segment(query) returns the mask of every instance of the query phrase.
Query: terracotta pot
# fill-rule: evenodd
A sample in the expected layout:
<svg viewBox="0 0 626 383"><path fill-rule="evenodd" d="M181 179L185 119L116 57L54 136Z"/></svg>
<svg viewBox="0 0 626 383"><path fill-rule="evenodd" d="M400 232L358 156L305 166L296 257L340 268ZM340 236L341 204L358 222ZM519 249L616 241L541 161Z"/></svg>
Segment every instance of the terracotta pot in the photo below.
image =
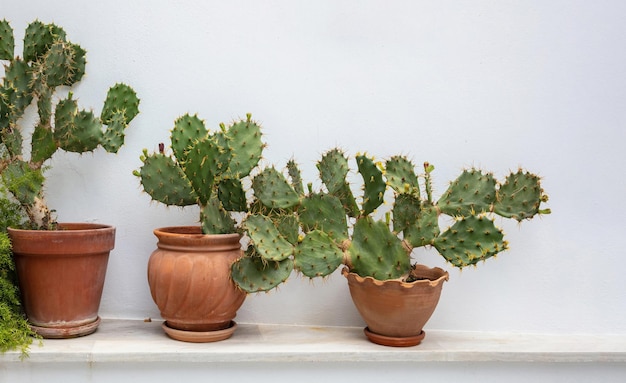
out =
<svg viewBox="0 0 626 383"><path fill-rule="evenodd" d="M174 339L196 342L204 342L220 340L230 337L235 327L233 320L246 295L244 291L238 289L230 277L230 269L234 261L243 256L239 234L202 235L200 227L190 226L158 228L153 232L158 239L157 248L151 255L148 265L148 280L152 296L166 322L164 328L167 334ZM222 335L216 337L217 332Z"/></svg>
<svg viewBox="0 0 626 383"><path fill-rule="evenodd" d="M430 268L417 264L415 274L424 279L409 283L396 280L379 281L371 277L362 277L344 268L342 274L347 278L350 291L355 306L367 324L365 331L368 338L375 343L391 346L411 346L419 344L424 337L423 327L430 318L439 300L443 284L449 277L448 273L440 268Z"/></svg>
<svg viewBox="0 0 626 383"><path fill-rule="evenodd" d="M68 338L90 334L95 331L100 321L98 312L103 289L110 250L114 249L115 239L115 228L107 225L84 223L59 223L59 229L50 231L40 230L22 230L9 228L8 232L12 246L24 309L33 330L45 338Z"/></svg>

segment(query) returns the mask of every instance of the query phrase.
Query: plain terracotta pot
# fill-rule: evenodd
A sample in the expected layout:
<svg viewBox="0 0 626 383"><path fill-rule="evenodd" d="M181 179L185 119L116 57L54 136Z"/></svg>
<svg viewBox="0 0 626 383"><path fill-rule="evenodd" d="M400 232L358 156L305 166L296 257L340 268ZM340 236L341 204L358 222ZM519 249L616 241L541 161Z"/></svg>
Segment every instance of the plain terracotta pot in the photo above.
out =
<svg viewBox="0 0 626 383"><path fill-rule="evenodd" d="M148 277L152 298L159 308L162 318L166 321L163 327L167 334L174 339L195 342L205 342L221 340L229 338L235 327L234 319L246 296L245 292L237 288L230 276L231 265L244 254L241 249L239 234L226 234L210 235L202 234L200 227L192 226L158 228L153 232L158 239L157 248L150 257L148 265Z"/></svg>
<svg viewBox="0 0 626 383"><path fill-rule="evenodd" d="M115 244L115 228L107 225L84 223L60 223L57 230L24 230L8 228L8 233L12 243L12 247L24 310L34 331L46 338L69 338L91 334L96 330L100 321L98 314L105 278L109 255Z"/></svg>
<svg viewBox="0 0 626 383"><path fill-rule="evenodd" d="M367 325L365 333L372 342L389 346L413 346L419 344L424 337L423 327L433 314L439 300L443 284L449 277L448 273L440 268L431 268L421 265L416 265L415 275L424 279L409 283L396 280L381 281L370 277L362 277L344 268L341 273L347 278L350 291L354 304Z"/></svg>

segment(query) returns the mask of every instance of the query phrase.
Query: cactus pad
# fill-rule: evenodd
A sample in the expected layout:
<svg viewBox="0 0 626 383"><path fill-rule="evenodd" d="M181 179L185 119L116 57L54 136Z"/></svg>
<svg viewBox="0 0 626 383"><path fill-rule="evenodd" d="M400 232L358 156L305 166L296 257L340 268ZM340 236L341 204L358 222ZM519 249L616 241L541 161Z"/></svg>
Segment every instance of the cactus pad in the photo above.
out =
<svg viewBox="0 0 626 383"><path fill-rule="evenodd" d="M179 162L184 163L186 158L186 154L193 143L207 136L208 132L203 121L195 115L193 116L186 114L177 119L171 132L171 147L175 157L177 158Z"/></svg>
<svg viewBox="0 0 626 383"><path fill-rule="evenodd" d="M402 244L401 240L389 230L388 225L382 221L376 221L369 217L358 219L355 225L351 244L348 250L350 258L351 270L352 271L362 276L371 276L379 280L394 279L398 278L407 273L410 267L410 259L409 254Z"/></svg>
<svg viewBox="0 0 626 383"><path fill-rule="evenodd" d="M293 159L288 161L286 166L288 171L288 174L290 178L290 182L292 186L296 193L300 195L304 194L303 182L301 177L301 173L295 161Z"/></svg>
<svg viewBox="0 0 626 383"><path fill-rule="evenodd" d="M181 169L172 158L159 153L155 153L145 158L144 163L140 170L140 179L145 191L150 195L153 200L158 201L167 205L184 206L195 204L197 202L197 198L190 183Z"/></svg>
<svg viewBox="0 0 626 383"><path fill-rule="evenodd" d="M286 209L294 206L299 203L299 196L286 179L284 175L273 167L268 167L252 179L252 186L256 197L266 206L270 208L277 208Z"/></svg>
<svg viewBox="0 0 626 383"><path fill-rule="evenodd" d="M212 194L216 173L218 169L215 159L218 155L219 149L213 141L206 137L195 141L190 144L185 154L185 160L180 161L184 172L191 184L201 204L206 205Z"/></svg>
<svg viewBox="0 0 626 383"><path fill-rule="evenodd" d="M540 185L540 178L533 174L524 171L520 169L515 173L511 173L507 178L504 184L499 187L497 194L497 201L494 208L495 213L508 218L513 218L519 221L532 218L539 212L541 202L547 200L547 196L543 195L543 190Z"/></svg>
<svg viewBox="0 0 626 383"><path fill-rule="evenodd" d="M115 113L108 123L107 129L105 130L103 135L101 139L101 145L107 152L112 153L117 153L119 149L123 146L125 137L125 130L127 126L126 119L124 115L123 111L119 111Z"/></svg>
<svg viewBox="0 0 626 383"><path fill-rule="evenodd" d="M53 133L49 127L44 125L38 124L33 132L31 146L32 147L31 154L31 161L38 162L43 162L52 156L57 149L57 145L54 139Z"/></svg>
<svg viewBox="0 0 626 383"><path fill-rule="evenodd" d="M241 178L248 176L252 170L257 166L261 158L264 145L262 141L261 127L251 119L251 115L247 114L247 119L234 123L227 131L226 136L231 153L231 159L228 167L227 174L232 177Z"/></svg>
<svg viewBox="0 0 626 383"><path fill-rule="evenodd" d="M483 215L477 216L472 216L461 218L434 240L434 246L445 259L453 265L460 268L475 264L480 261L487 259L506 249L508 245L503 239L503 234L501 230L496 227L492 220Z"/></svg>
<svg viewBox="0 0 626 383"><path fill-rule="evenodd" d="M15 44L13 30L10 25L8 21L3 19L4 20L0 20L0 60L12 60L14 55L14 48Z"/></svg>
<svg viewBox="0 0 626 383"><path fill-rule="evenodd" d="M135 92L130 86L122 83L118 83L109 89L105 101L100 117L104 125L108 125L116 119L118 114L122 113L124 117L124 123L127 125L134 119L139 112L139 105L140 101Z"/></svg>
<svg viewBox="0 0 626 383"><path fill-rule="evenodd" d="M299 217L304 231L320 230L323 231L336 241L340 242L348 238L348 230L346 216L340 201L337 197L327 194L311 194L303 199L301 203L301 208L299 212Z"/></svg>
<svg viewBox="0 0 626 383"><path fill-rule="evenodd" d="M302 242L297 245L294 261L296 269L309 278L322 277L330 274L337 269L343 260L343 253L330 236L324 232L319 230L314 230L306 234Z"/></svg>
<svg viewBox="0 0 626 383"><path fill-rule="evenodd" d="M201 222L202 232L208 234L226 234L234 232L233 228L235 224L234 220L224 208L218 198L214 193L207 204L201 207L200 218Z"/></svg>
<svg viewBox="0 0 626 383"><path fill-rule="evenodd" d="M479 170L476 169L464 170L460 176L450 184L447 190L436 204L443 213L452 216L468 216L490 211L492 206L496 199L496 182L491 174L485 174Z"/></svg>
<svg viewBox="0 0 626 383"><path fill-rule="evenodd" d="M437 210L434 206L425 203L420 210L416 222L411 224L404 228L403 233L403 239L412 247L419 247L428 245L432 245L435 238L440 234L440 230L438 222L438 218L439 216Z"/></svg>
<svg viewBox="0 0 626 383"><path fill-rule="evenodd" d="M418 198L420 194L418 180L418 178L415 172L415 167L413 163L405 157L401 156L394 156L385 162L385 177L389 186L398 194L411 194Z"/></svg>
<svg viewBox="0 0 626 383"><path fill-rule="evenodd" d="M335 148L325 153L316 165L319 171L320 178L330 194L334 194L340 192L344 186L349 169L348 161L344 154L341 150Z"/></svg>
<svg viewBox="0 0 626 383"><path fill-rule="evenodd" d="M383 203L384 194L386 188L386 184L383 178L381 170L377 167L373 160L364 155L357 155L356 159L359 172L362 176L364 184L364 189L362 205L362 214L365 216L370 214Z"/></svg>
<svg viewBox="0 0 626 383"><path fill-rule="evenodd" d="M275 261L267 261L260 257L253 254L247 253L246 256L233 263L231 270L231 276L233 280L239 288L248 293L253 293L270 290L282 283L289 277L293 269L293 260L289 258L279 262Z"/></svg>
<svg viewBox="0 0 626 383"><path fill-rule="evenodd" d="M267 260L281 261L293 255L294 247L288 240L284 238L272 220L267 217L260 215L251 215L246 218L243 226L246 229L257 254Z"/></svg>

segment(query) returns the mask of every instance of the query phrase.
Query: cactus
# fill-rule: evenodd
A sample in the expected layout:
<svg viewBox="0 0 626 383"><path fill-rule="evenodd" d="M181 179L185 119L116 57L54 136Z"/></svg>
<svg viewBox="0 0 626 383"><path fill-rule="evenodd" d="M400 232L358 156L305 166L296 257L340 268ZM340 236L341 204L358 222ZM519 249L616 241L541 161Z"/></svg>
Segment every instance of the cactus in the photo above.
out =
<svg viewBox="0 0 626 383"><path fill-rule="evenodd" d="M91 152L102 146L107 152L116 153L124 143L124 131L138 113L139 100L134 90L127 85L121 83L109 88L101 114L98 118L92 111L80 109L71 92L53 105L54 95L58 87L71 87L81 80L85 73L86 61L86 51L81 47L68 41L65 31L54 24L45 24L39 21L30 22L25 32L23 58L14 57L14 33L8 21L2 20L0 24L0 60L6 61L4 76L0 85L0 163L1 181L21 205L27 220L25 226L35 229L55 229L56 220L51 209L47 206L43 193L45 163L59 150L80 153ZM38 122L32 131L30 153L25 153L23 133L28 130L21 124L26 108L36 100Z"/></svg>
<svg viewBox="0 0 626 383"><path fill-rule="evenodd" d="M550 213L549 209L540 209L540 204L547 201L537 176L521 170L510 174L503 183L496 181L492 174L475 169L464 170L449 186L437 202L433 200L431 174L435 167L425 162L423 174L418 175L414 164L405 156L393 156L382 164L364 154L355 155L356 169L363 181L359 204L351 191L347 179L350 170L348 157L340 149L332 149L324 154L317 164L319 175L325 190L314 191L310 183L306 194L303 189L299 171L293 160L288 163L287 172L292 182L281 172L272 167L264 169L253 181L254 196L259 200L255 214L247 217L243 223L250 233L251 251L233 265L233 280L244 290L249 292L266 291L282 283L288 276L286 268L290 265L305 276L311 278L327 276L344 263L352 272L381 280L396 279L409 282L413 280L411 254L415 247L430 246L437 250L448 263L459 268L477 264L507 249L508 245L501 230L494 223L493 216L498 215L520 221L542 214ZM284 221L290 222L289 233L299 232L298 241L291 240L279 229ZM449 216L455 221L448 229L441 230L439 223L441 214ZM386 202L390 209L383 217L376 211ZM386 194L393 194L393 201L386 201ZM423 178L423 191L419 181Z"/></svg>
<svg viewBox="0 0 626 383"><path fill-rule="evenodd" d="M243 228L238 226L234 216L238 213L248 213L252 205L248 202L242 179L249 177L251 172L258 166L264 146L260 125L253 121L250 114L243 120L237 121L227 127L223 123L217 131L210 131L198 116L186 114L177 119L171 132L171 154L165 154L165 149L152 153L145 150L141 158L143 165L133 173L139 177L143 187L153 200L172 206L183 206L197 205L200 209L200 221L204 234L221 234L243 232Z"/></svg>

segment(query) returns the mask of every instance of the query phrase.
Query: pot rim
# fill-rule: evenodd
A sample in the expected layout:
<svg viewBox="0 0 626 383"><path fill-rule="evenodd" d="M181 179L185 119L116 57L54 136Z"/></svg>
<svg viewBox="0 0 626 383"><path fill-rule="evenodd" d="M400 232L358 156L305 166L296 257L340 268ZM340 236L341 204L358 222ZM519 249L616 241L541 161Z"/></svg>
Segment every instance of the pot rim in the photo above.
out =
<svg viewBox="0 0 626 383"><path fill-rule="evenodd" d="M11 231L17 233L30 233L28 232L43 233L50 232L55 233L72 232L95 231L105 231L114 230L115 226L107 224L96 223L86 222L61 222L57 224L57 229L53 230L31 229L25 229L9 227L8 226L7 231Z"/></svg>
<svg viewBox="0 0 626 383"><path fill-rule="evenodd" d="M201 226L197 225L182 225L178 226L172 226L160 227L153 230L154 235L162 234L165 235L169 235L186 236L192 238L205 238L209 237L219 238L236 237L240 238L241 234L237 233L215 234L206 234L202 233Z"/></svg>
<svg viewBox="0 0 626 383"><path fill-rule="evenodd" d="M363 277L358 274L353 272L346 266L341 271L342 275L347 278L350 283L351 280L360 283L370 283L378 286L387 285L395 285L399 287L408 289L427 285L434 287L443 283L449 280L449 272L438 267L430 267L418 264L419 267L434 271L442 275L434 280L427 279L410 282L405 282L398 279L380 280L370 276Z"/></svg>

